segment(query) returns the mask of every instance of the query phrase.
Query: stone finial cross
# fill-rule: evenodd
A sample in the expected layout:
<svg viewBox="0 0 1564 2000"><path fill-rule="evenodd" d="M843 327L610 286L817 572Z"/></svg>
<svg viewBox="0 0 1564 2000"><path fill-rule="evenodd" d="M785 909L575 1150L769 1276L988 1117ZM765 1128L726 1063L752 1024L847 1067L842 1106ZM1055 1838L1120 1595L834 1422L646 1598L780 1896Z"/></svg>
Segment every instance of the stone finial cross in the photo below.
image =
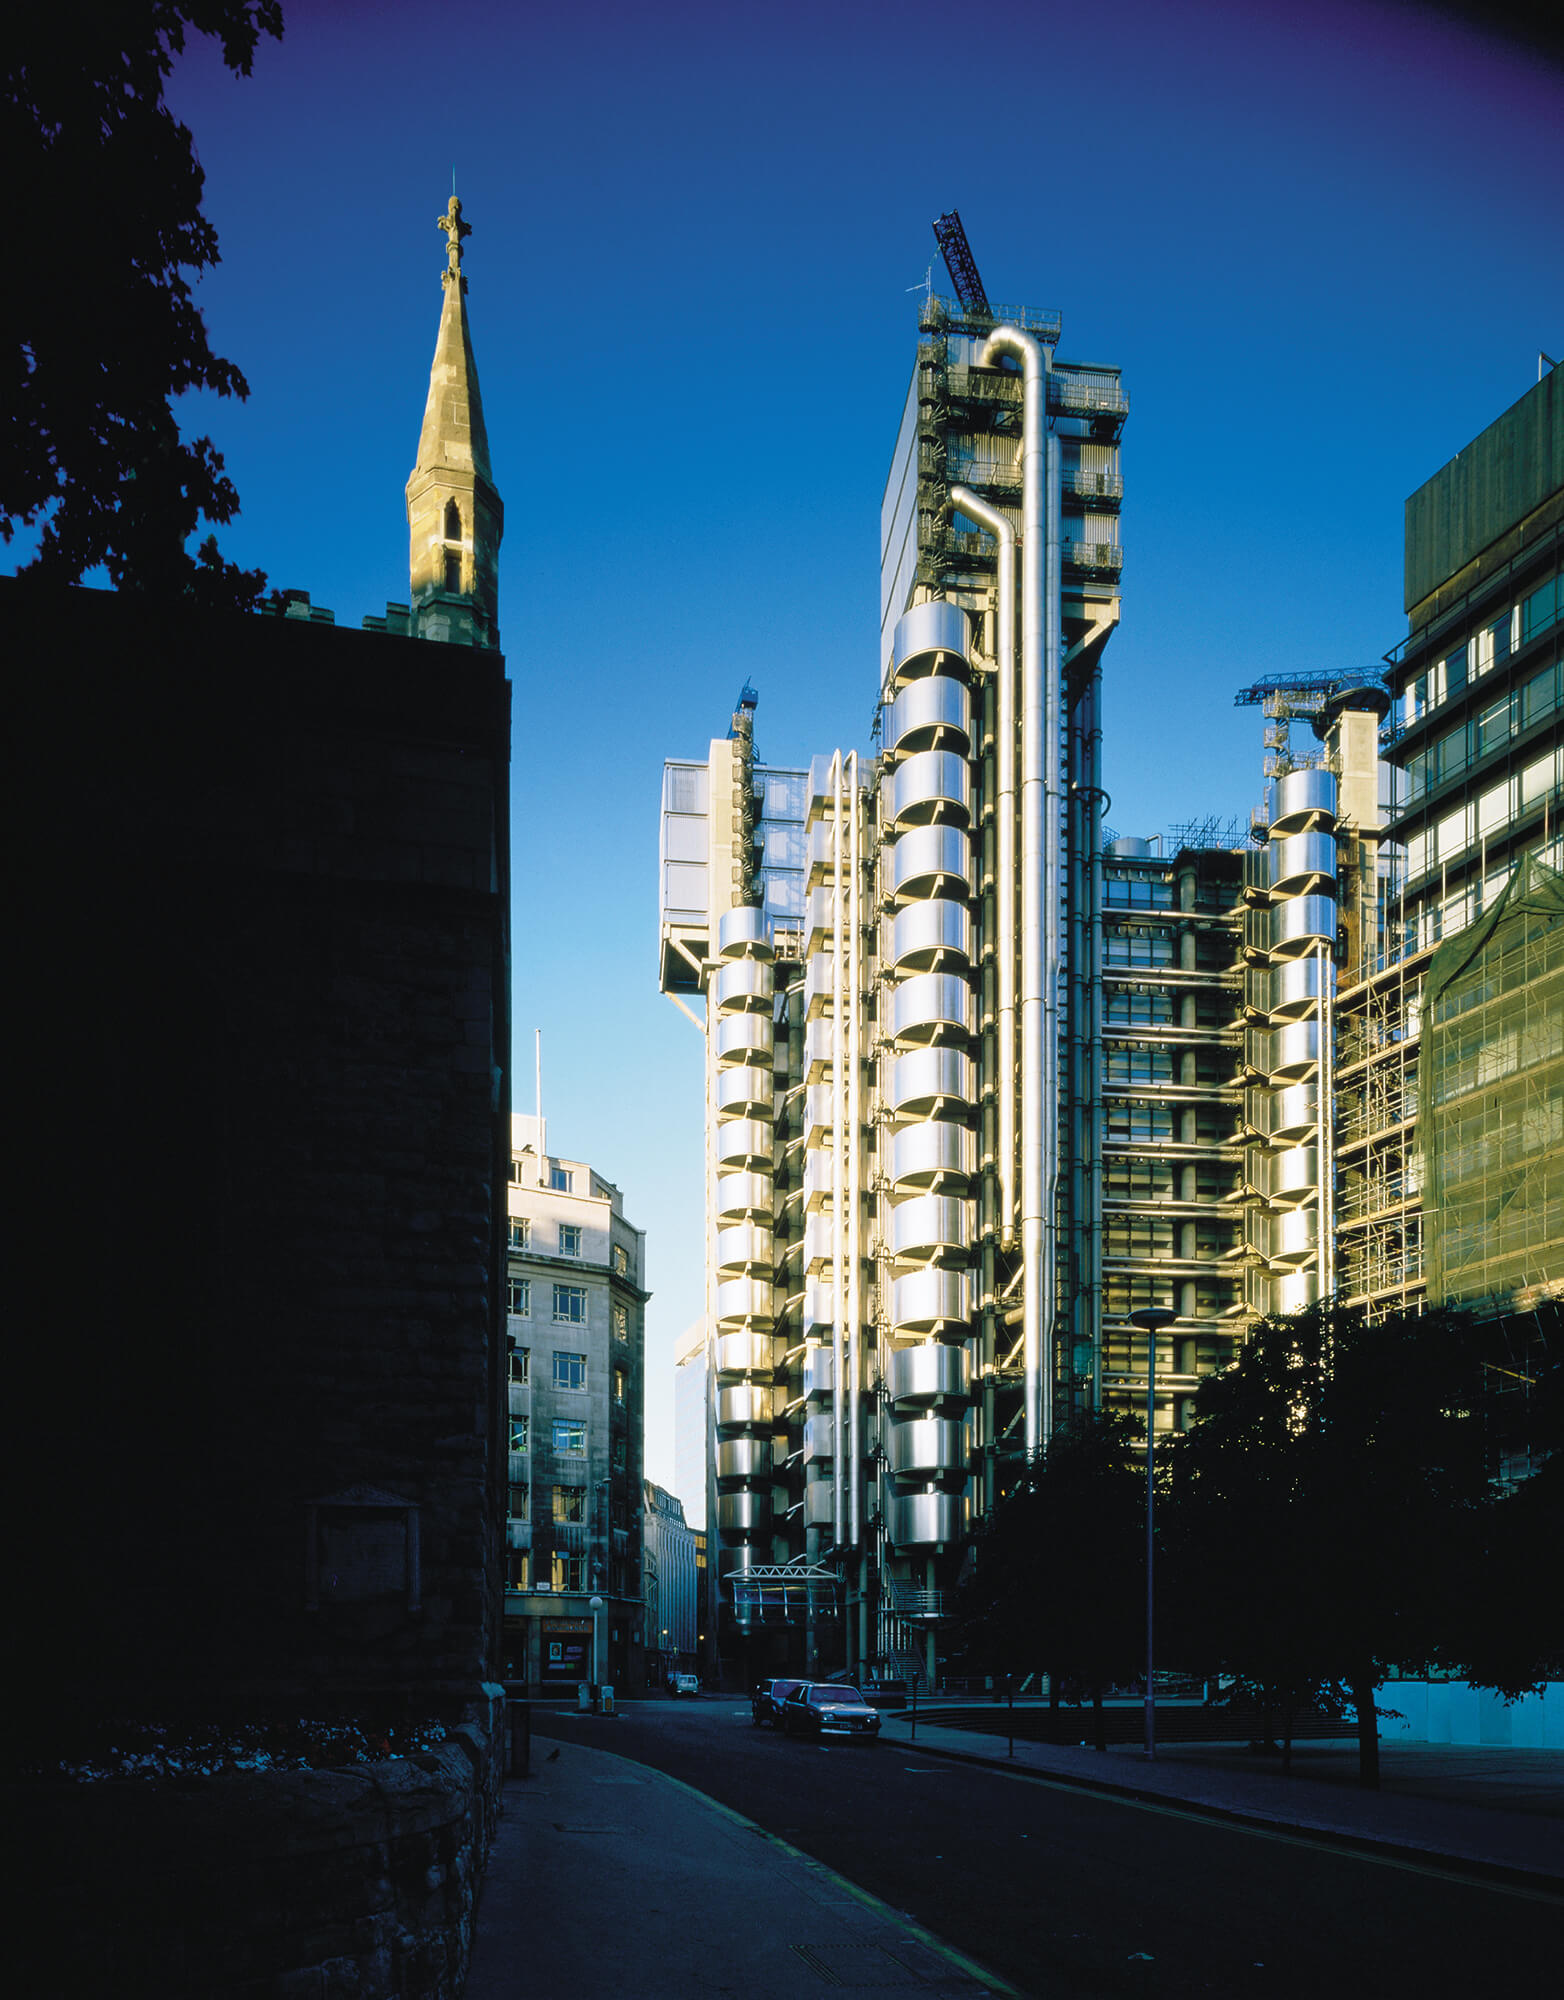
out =
<svg viewBox="0 0 1564 2000"><path fill-rule="evenodd" d="M472 227L461 219L461 200L453 193L449 200L447 213L437 218L437 225L447 236L448 269L441 277L446 284L461 278L462 240L472 233Z"/></svg>

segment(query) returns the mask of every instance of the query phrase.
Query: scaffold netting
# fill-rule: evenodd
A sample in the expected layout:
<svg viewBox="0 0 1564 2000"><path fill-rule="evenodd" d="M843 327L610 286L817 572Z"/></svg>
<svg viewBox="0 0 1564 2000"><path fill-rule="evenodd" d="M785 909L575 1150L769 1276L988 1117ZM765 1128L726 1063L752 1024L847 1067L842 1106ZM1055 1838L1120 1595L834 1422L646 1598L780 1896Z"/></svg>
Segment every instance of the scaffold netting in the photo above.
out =
<svg viewBox="0 0 1564 2000"><path fill-rule="evenodd" d="M1429 965L1424 989L1419 1087L1427 1289L1432 1302L1545 1292L1564 1283L1564 876L1530 856L1520 860L1500 897L1476 924L1440 945Z"/></svg>

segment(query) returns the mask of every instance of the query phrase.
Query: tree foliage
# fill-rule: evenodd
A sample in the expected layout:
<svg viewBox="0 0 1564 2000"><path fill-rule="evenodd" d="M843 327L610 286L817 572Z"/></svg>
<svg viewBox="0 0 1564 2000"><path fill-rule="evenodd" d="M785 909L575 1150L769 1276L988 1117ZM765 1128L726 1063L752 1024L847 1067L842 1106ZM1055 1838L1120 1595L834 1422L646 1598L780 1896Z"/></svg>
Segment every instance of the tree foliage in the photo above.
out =
<svg viewBox="0 0 1564 2000"><path fill-rule="evenodd" d="M1201 1384L1194 1426L1172 1455L1168 1604L1180 1657L1195 1656L1276 1691L1284 1703L1305 1701L1332 1687L1348 1689L1357 1711L1365 1783L1378 1781L1374 1689L1390 1668L1477 1657L1482 1620L1474 1608L1484 1557L1505 1509L1494 1480L1498 1458L1483 1328L1455 1309L1397 1316L1371 1327L1360 1314L1324 1307L1259 1325L1234 1367ZM1537 1672L1517 1673L1513 1647L1505 1668L1516 1692ZM1535 1662L1534 1634L1519 1649Z"/></svg>
<svg viewBox="0 0 1564 2000"><path fill-rule="evenodd" d="M210 437L181 438L171 400L191 389L244 398L248 386L235 364L213 353L190 279L219 261L216 231L200 209L204 177L189 133L164 102L164 84L189 30L215 36L230 70L248 76L260 36L282 32L280 0L79 0L67 10L28 9L6 29L0 118L15 207L28 218L26 258L0 307L0 359L6 420L0 431L0 537L42 522L40 549L29 570L47 580L71 583L101 564L115 587L191 596L206 603L253 604L265 578L225 562L210 534L193 557L184 546L201 519L222 525L235 515L239 501Z"/></svg>
<svg viewBox="0 0 1564 2000"><path fill-rule="evenodd" d="M1069 1679L1099 1705L1103 1689L1140 1671L1143 1641L1144 1482L1133 1461L1140 1427L1133 1417L1104 1413L1081 1418L1052 1438L1041 1462L1002 1501L976 1547L973 1574L961 1594L966 1649L994 1672L1047 1671L1055 1683Z"/></svg>

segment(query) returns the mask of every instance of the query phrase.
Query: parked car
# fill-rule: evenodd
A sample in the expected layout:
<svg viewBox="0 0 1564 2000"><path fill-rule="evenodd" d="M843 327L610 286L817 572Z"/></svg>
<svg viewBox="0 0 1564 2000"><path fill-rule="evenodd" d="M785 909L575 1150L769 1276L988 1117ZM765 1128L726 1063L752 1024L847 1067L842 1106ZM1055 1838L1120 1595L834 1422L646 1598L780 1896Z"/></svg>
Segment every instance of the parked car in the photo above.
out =
<svg viewBox="0 0 1564 2000"><path fill-rule="evenodd" d="M699 1677L695 1673L681 1672L669 1673L666 1679L666 1689L669 1695L674 1697L687 1696L699 1696L701 1689Z"/></svg>
<svg viewBox="0 0 1564 2000"><path fill-rule="evenodd" d="M755 1726L769 1725L774 1728L780 1725L782 1704L790 1693L801 1684L791 1677L764 1681L758 1684L752 1694L752 1721Z"/></svg>
<svg viewBox="0 0 1564 2000"><path fill-rule="evenodd" d="M842 1735L877 1740L882 1719L856 1686L842 1683L799 1683L786 1697L782 1705L782 1727L788 1735Z"/></svg>

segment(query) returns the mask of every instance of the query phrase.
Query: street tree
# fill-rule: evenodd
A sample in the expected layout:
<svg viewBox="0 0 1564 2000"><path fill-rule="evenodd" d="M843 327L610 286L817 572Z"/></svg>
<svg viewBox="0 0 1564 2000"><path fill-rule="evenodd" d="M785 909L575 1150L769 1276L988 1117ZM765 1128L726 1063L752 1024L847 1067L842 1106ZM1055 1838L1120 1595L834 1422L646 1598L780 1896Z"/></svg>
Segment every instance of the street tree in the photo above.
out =
<svg viewBox="0 0 1564 2000"><path fill-rule="evenodd" d="M1435 1660L1462 1627L1453 1592L1471 1572L1495 1500L1493 1443L1485 1420L1482 1335L1470 1316L1450 1309L1399 1315L1371 1327L1359 1313L1328 1306L1260 1323L1234 1366L1201 1384L1194 1425L1172 1456L1169 1535L1170 1593L1183 1650L1295 1701L1343 1690L1356 1710L1362 1783L1378 1785L1378 1736L1374 1691L1390 1666Z"/></svg>
<svg viewBox="0 0 1564 2000"><path fill-rule="evenodd" d="M1041 1461L1001 1502L976 1548L974 1568L961 1600L968 1649L999 1671L1045 1669L1055 1690L1067 1679L1092 1699L1096 1747L1106 1748L1102 1704L1105 1689L1139 1671L1143 1640L1145 1483L1134 1465L1139 1421L1116 1413L1085 1414L1051 1438Z"/></svg>
<svg viewBox="0 0 1564 2000"><path fill-rule="evenodd" d="M225 64L238 75L250 74L259 37L283 31L279 0L80 0L64 12L34 7L13 18L4 37L0 154L9 162L12 207L28 221L25 262L0 304L0 387L7 418L0 432L0 536L9 544L19 528L40 527L39 548L27 571L47 581L73 583L101 565L116 588L186 596L207 604L253 605L266 579L225 561L210 534L192 556L185 545L202 519L221 526L236 514L239 499L210 436L181 437L173 400L194 389L243 398L249 389L237 365L213 352L191 281L218 262L217 233L200 208L204 178L188 128L174 118L164 99L165 82L190 30L218 38Z"/></svg>

